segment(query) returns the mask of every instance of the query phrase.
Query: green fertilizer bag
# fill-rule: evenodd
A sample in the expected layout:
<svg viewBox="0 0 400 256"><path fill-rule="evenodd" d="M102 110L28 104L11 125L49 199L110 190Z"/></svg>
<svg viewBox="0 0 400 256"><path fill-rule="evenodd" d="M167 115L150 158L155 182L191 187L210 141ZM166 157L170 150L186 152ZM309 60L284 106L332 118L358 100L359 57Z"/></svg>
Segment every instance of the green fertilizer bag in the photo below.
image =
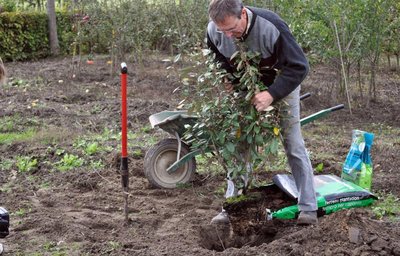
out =
<svg viewBox="0 0 400 256"><path fill-rule="evenodd" d="M352 135L352 142L350 150L347 156L343 166L341 178L345 180L349 181L365 189L369 190L371 189L373 168L372 163L370 152L373 142L374 134L358 130L353 130Z"/></svg>
<svg viewBox="0 0 400 256"><path fill-rule="evenodd" d="M354 208L363 207L371 205L377 198L369 191L351 182L342 179L334 175L314 175L314 182L316 191L318 208L317 212L318 216L327 215L340 210ZM292 175L277 174L273 178L274 185L278 186L283 192L291 198L298 200L298 193L294 179ZM297 204L273 211L266 208L267 215L267 219L296 219L300 211Z"/></svg>

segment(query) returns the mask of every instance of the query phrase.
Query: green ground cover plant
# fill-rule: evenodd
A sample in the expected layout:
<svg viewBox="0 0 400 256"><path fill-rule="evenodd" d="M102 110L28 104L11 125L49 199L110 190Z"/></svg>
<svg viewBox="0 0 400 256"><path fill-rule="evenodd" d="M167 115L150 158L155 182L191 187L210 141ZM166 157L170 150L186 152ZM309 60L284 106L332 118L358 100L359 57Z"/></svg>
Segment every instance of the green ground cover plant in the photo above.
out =
<svg viewBox="0 0 400 256"><path fill-rule="evenodd" d="M56 163L55 165L58 170L63 172L65 171L69 171L76 168L80 167L84 164L85 160L76 155L67 153L65 154L64 154L61 160L57 162Z"/></svg>
<svg viewBox="0 0 400 256"><path fill-rule="evenodd" d="M373 213L375 214L376 218L381 219L384 217L388 217L394 219L400 215L400 199L394 195L392 194L388 194L381 196L379 202L378 200L372 208Z"/></svg>
<svg viewBox="0 0 400 256"><path fill-rule="evenodd" d="M15 163L17 167L19 172L24 173L29 172L37 168L38 164L38 160L29 156L17 156L16 161L16 163Z"/></svg>

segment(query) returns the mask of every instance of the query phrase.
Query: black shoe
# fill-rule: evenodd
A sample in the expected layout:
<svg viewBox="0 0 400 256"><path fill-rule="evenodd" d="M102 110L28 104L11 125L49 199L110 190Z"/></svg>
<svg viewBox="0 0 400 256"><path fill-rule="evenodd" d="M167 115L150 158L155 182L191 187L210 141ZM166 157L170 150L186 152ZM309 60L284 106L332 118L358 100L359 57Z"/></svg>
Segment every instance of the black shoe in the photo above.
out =
<svg viewBox="0 0 400 256"><path fill-rule="evenodd" d="M317 212L315 211L301 211L299 215L297 220L297 224L300 225L317 225L318 223Z"/></svg>

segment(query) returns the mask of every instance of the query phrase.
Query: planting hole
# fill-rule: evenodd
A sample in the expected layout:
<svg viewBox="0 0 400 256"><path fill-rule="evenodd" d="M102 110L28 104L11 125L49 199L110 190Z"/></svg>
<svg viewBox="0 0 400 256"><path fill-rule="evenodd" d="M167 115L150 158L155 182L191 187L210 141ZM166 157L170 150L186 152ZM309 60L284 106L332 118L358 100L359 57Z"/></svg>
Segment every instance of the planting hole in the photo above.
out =
<svg viewBox="0 0 400 256"><path fill-rule="evenodd" d="M199 231L200 241L200 245L208 250L223 251L231 247L238 248L245 246L258 246L265 243L269 243L280 237L285 230L289 229L295 225L295 220L267 220L267 216L266 209L273 211L292 205L296 204L296 202L275 186L275 185L268 186L250 190L244 199L231 202L224 203L224 209L229 213L230 224L208 225L201 227Z"/></svg>

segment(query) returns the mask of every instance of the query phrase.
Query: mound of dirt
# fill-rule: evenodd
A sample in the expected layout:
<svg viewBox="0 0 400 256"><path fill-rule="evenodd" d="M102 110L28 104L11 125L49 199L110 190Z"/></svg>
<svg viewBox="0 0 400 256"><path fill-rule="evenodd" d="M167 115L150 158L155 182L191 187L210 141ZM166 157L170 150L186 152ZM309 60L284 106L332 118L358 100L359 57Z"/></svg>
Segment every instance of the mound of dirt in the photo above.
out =
<svg viewBox="0 0 400 256"><path fill-rule="evenodd" d="M275 255L400 255L400 240L399 223L393 223L389 224L381 221L371 219L370 213L363 209L353 209L346 211L341 211L334 214L319 218L319 226L300 227L289 224L277 226L278 231L272 241L256 247L251 247L247 245L239 249L230 248L224 251L223 255L260 255L260 253Z"/></svg>

